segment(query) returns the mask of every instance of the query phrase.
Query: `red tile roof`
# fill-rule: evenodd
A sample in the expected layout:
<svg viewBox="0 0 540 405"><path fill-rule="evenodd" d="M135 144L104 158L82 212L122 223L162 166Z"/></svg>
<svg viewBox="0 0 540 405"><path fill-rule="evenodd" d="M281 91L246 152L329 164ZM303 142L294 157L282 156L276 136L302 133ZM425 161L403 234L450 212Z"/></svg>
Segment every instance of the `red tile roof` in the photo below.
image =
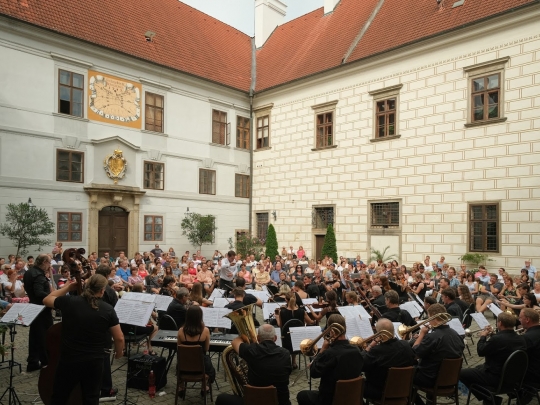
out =
<svg viewBox="0 0 540 405"><path fill-rule="evenodd" d="M248 91L251 83L251 65L252 53L250 37L218 20L176 0L117 0L95 1L67 0L0 0L0 13L53 31L86 41L193 75L244 91ZM147 42L144 35L146 31L156 32L153 42Z"/></svg>

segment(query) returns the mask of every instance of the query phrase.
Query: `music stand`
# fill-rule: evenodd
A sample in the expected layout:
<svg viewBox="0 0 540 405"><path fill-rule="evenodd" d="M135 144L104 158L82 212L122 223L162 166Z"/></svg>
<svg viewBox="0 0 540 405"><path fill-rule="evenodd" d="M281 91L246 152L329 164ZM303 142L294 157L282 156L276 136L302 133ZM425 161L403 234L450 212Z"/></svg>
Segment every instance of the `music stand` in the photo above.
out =
<svg viewBox="0 0 540 405"><path fill-rule="evenodd" d="M7 405L21 405L21 402L18 397L16 393L15 388L13 384L13 370L16 363L20 369L20 364L14 362L14 357L15 349L14 345L16 332L16 322L10 322L8 323L3 323L9 328L10 342L11 360L8 360L10 372L9 385L4 392L0 398L0 402L1 404L3 399L8 393L8 400Z"/></svg>
<svg viewBox="0 0 540 405"><path fill-rule="evenodd" d="M13 362L14 367L19 367L19 373L23 372L22 371L22 368L21 363L13 361L13 356L11 360L5 360L6 355L4 353L1 357L0 366L0 370L11 367L10 366L12 360ZM7 329L2 335L1 344L4 345L6 340L6 335Z"/></svg>

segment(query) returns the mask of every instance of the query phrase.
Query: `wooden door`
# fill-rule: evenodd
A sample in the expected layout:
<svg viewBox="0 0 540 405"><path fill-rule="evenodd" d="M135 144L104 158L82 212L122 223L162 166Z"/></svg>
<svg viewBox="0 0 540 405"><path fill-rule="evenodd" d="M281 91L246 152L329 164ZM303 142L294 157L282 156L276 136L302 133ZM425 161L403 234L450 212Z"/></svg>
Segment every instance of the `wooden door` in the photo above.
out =
<svg viewBox="0 0 540 405"><path fill-rule="evenodd" d="M315 255L314 259L316 260L321 259L321 255L323 246L324 245L325 235L315 235Z"/></svg>
<svg viewBox="0 0 540 405"><path fill-rule="evenodd" d="M112 206L110 207L106 207L100 211L99 215L98 234L98 253L99 257L103 257L104 252L108 251L111 257L118 257L120 251L125 252L126 256L129 257L127 249L128 245L128 219L129 213L119 207Z"/></svg>

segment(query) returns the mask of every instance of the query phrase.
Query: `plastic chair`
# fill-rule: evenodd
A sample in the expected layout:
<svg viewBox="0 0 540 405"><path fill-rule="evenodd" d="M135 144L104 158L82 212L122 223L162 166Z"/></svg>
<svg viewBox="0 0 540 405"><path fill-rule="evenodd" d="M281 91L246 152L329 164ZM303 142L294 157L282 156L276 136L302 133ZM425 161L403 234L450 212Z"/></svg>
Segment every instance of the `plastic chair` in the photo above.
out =
<svg viewBox="0 0 540 405"><path fill-rule="evenodd" d="M201 382L201 390L204 390L207 384L207 376L206 378L203 356L203 350L201 346L197 345L192 346L179 344L177 348L177 383L175 393L175 405L178 405L178 393L181 391L179 387L183 386L183 393L182 398L185 399L185 391L188 389L187 382ZM212 391L212 384L208 383L211 402L213 402ZM207 395L204 395L204 404L207 405Z"/></svg>
<svg viewBox="0 0 540 405"><path fill-rule="evenodd" d="M393 367L388 370L385 386L381 399L377 400L373 400L366 398L367 403L371 402L376 405L408 405L411 398L413 386L413 381L415 370L411 365L410 367L397 368Z"/></svg>
<svg viewBox="0 0 540 405"><path fill-rule="evenodd" d="M459 405L459 394L458 390L459 376L463 360L461 357L456 359L443 359L440 366L437 379L434 387L422 387L414 386L411 403L413 404L418 391L424 392L432 398L431 403L435 405L437 404L437 398L441 396L446 397L454 397L455 404Z"/></svg>
<svg viewBox="0 0 540 405"><path fill-rule="evenodd" d="M244 393L243 397L244 405L278 405L277 389L273 386L261 387L250 386L249 384L244 386Z"/></svg>
<svg viewBox="0 0 540 405"><path fill-rule="evenodd" d="M507 394L509 396L508 405L514 397L517 399L517 403L521 405L520 395L519 394L522 387L523 380L528 366L528 356L526 352L522 350L519 350L512 353L505 362L502 371L498 386L496 388L492 387L486 387L475 384L471 384L469 388L469 394L467 400L467 405L470 403L471 394L479 395L490 398L492 403L496 403L495 396L503 394Z"/></svg>
<svg viewBox="0 0 540 405"><path fill-rule="evenodd" d="M361 376L358 377L353 379L347 380L339 380L337 381L334 395L332 405L341 405L345 404L350 405L363 405L363 400L364 378Z"/></svg>

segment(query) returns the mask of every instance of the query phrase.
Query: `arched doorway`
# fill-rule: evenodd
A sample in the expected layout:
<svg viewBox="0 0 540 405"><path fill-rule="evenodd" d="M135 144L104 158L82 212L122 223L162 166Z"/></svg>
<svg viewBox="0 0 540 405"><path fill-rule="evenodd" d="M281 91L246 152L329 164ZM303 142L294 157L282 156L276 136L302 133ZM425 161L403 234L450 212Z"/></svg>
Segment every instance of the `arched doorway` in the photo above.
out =
<svg viewBox="0 0 540 405"><path fill-rule="evenodd" d="M129 213L121 207L115 206L108 206L99 211L98 232L98 253L99 257L103 257L104 252L109 252L111 257L118 257L120 251L124 251L127 256L128 254L128 219Z"/></svg>

